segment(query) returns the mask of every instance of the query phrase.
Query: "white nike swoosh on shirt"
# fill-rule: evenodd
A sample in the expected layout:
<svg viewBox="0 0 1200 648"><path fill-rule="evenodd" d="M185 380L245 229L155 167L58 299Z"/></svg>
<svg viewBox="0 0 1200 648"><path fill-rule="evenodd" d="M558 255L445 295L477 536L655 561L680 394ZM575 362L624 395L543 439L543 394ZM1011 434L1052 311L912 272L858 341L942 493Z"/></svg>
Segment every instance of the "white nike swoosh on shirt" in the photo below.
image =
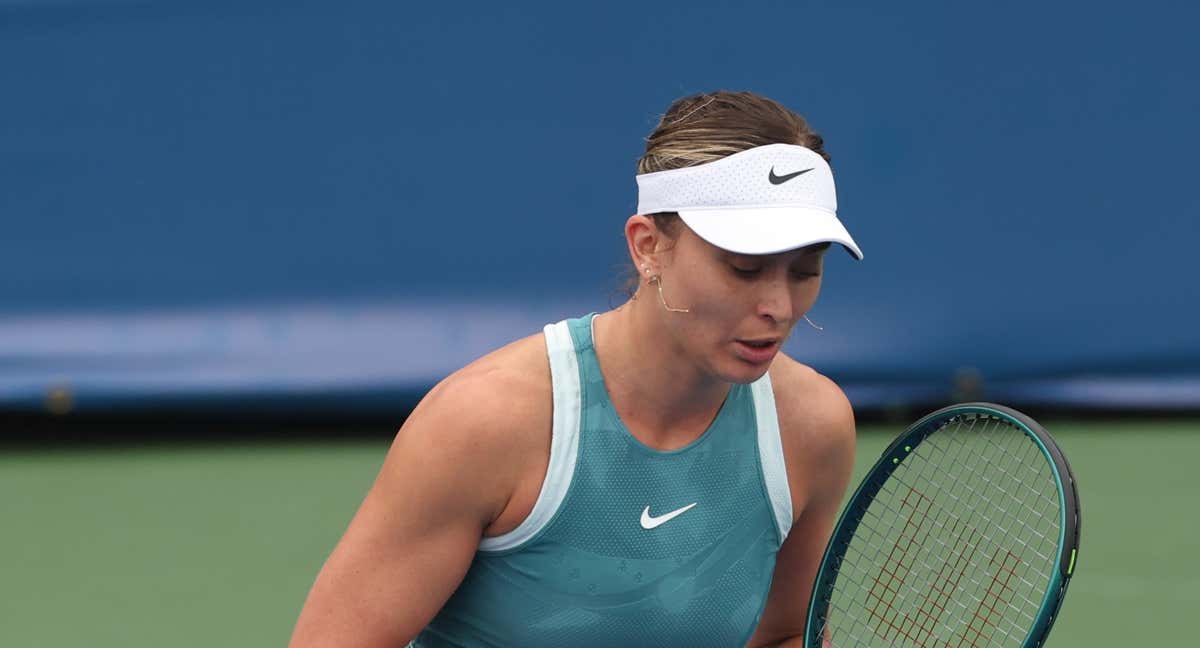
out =
<svg viewBox="0 0 1200 648"><path fill-rule="evenodd" d="M645 508L641 515L640 521L642 528L649 530L657 527L695 507L698 503L693 503L657 517L651 516L649 505Z"/></svg>

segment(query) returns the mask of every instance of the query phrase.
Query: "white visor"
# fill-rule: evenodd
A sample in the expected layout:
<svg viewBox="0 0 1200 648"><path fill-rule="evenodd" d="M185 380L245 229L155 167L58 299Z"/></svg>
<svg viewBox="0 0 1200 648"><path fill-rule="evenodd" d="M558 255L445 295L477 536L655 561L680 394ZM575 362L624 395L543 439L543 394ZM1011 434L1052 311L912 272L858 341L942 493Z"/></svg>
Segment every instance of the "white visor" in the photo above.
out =
<svg viewBox="0 0 1200 648"><path fill-rule="evenodd" d="M836 192L832 172L827 162L814 151L798 145L772 144L754 148L702 165L638 175L639 200L638 214L677 212L685 223L699 236L717 247L740 254L772 254L824 242L841 243L855 258L862 259L862 253L836 215Z"/></svg>

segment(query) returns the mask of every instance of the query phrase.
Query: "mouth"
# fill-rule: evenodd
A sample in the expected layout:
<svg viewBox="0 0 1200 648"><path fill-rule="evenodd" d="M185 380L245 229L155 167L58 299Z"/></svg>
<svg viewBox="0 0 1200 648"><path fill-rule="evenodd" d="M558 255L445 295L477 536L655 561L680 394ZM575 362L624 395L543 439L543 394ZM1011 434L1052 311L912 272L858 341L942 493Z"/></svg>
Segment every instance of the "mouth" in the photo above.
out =
<svg viewBox="0 0 1200 648"><path fill-rule="evenodd" d="M753 348L768 348L775 345L779 342L779 338L765 338L761 339L738 339L737 341Z"/></svg>
<svg viewBox="0 0 1200 648"><path fill-rule="evenodd" d="M781 338L740 339L734 340L738 355L744 360L753 364L761 364L772 359L778 350L781 343Z"/></svg>

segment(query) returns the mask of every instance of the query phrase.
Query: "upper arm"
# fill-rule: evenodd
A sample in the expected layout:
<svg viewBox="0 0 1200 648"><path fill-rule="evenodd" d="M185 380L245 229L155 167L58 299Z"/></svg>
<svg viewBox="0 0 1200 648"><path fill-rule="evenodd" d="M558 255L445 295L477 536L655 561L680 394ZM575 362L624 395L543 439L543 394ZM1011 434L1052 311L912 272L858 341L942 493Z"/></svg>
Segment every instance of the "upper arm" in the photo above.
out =
<svg viewBox="0 0 1200 648"><path fill-rule="evenodd" d="M398 433L377 478L346 531L318 575L300 615L290 645L294 648L326 646L396 647L404 645L428 623L460 583L473 558L484 529L503 511L521 470L521 443L514 443L510 431L525 418L494 380L460 379L441 384L416 409Z"/></svg>
<svg viewBox="0 0 1200 648"><path fill-rule="evenodd" d="M796 518L786 540L777 555L773 580L761 621L750 642L750 646L769 646L804 633L811 590L853 470L855 435L853 412L847 399L833 382L808 370L809 389L791 391L792 396L805 393L813 395L804 402L790 402L786 379L776 392L783 442Z"/></svg>

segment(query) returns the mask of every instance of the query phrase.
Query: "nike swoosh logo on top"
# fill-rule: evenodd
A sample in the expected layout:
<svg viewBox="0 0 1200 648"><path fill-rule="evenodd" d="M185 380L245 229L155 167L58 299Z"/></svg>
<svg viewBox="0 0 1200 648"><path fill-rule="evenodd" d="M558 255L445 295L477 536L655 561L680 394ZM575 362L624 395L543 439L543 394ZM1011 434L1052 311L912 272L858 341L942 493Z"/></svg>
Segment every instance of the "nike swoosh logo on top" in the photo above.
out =
<svg viewBox="0 0 1200 648"><path fill-rule="evenodd" d="M657 527L684 513L697 505L697 503L693 503L657 517L650 515L650 506L645 508L641 515L640 521L642 528L649 530Z"/></svg>
<svg viewBox="0 0 1200 648"><path fill-rule="evenodd" d="M799 171L781 176L776 175L772 166L769 175L769 180L771 184L776 185L782 184L798 176L813 170L813 168L810 168Z"/></svg>

